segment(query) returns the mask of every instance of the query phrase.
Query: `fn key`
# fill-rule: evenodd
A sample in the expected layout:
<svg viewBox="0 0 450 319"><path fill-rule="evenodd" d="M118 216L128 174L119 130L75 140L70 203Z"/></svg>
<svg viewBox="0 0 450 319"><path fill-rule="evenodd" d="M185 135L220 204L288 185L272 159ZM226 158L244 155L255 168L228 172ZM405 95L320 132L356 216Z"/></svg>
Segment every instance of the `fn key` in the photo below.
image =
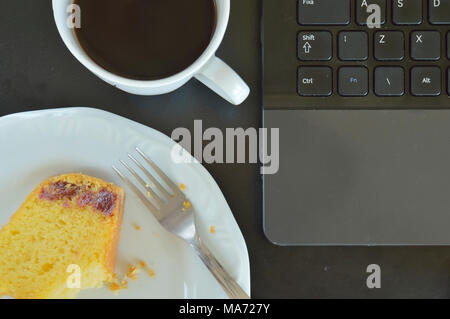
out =
<svg viewBox="0 0 450 319"><path fill-rule="evenodd" d="M298 72L298 83L297 87L299 95L304 96L330 96L332 93L332 69L328 67L299 67Z"/></svg>

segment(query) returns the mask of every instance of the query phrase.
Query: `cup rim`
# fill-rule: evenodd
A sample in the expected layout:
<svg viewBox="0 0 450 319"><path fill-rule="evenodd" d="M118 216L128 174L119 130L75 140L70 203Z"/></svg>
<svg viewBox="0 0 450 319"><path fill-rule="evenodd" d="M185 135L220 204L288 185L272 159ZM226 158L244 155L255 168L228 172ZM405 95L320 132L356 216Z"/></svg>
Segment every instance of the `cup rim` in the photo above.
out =
<svg viewBox="0 0 450 319"><path fill-rule="evenodd" d="M104 80L113 82L113 85L122 85L131 87L154 88L171 85L194 76L211 58L215 53L222 41L226 31L229 19L230 9L230 0L222 0L222 5L220 11L216 0L217 14L217 24L213 35L209 44L197 60L185 69L175 74L165 78L154 80L139 80L127 78L113 73L100 66L87 55L82 48L73 32L71 33L78 45L73 45L73 42L68 40L66 35L61 29L66 26L62 26L57 18L57 13L56 3L62 0L53 0L53 14L58 31L63 41L68 49L77 60L92 72Z"/></svg>

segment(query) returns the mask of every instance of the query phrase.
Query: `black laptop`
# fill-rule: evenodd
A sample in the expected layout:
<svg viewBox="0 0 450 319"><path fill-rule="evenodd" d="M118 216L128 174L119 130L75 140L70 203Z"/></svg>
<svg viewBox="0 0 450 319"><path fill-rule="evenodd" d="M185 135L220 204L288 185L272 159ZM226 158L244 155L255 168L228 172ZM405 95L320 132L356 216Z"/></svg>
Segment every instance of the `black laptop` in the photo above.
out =
<svg viewBox="0 0 450 319"><path fill-rule="evenodd" d="M276 174L264 176L264 231L270 241L279 245L450 245L450 0L264 0L263 24L264 110L264 127L280 129L280 168Z"/></svg>

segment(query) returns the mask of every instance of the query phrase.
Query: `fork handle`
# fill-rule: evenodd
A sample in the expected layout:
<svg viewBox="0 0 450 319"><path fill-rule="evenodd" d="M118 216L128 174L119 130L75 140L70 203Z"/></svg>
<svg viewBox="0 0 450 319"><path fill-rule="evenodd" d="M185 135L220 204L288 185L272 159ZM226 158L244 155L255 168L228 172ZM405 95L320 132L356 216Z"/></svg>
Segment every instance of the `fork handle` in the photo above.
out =
<svg viewBox="0 0 450 319"><path fill-rule="evenodd" d="M248 299L250 298L247 294L222 266L209 249L201 240L197 235L197 238L193 244L192 242L192 246L195 250L200 258L210 271L225 291L229 298L234 299Z"/></svg>

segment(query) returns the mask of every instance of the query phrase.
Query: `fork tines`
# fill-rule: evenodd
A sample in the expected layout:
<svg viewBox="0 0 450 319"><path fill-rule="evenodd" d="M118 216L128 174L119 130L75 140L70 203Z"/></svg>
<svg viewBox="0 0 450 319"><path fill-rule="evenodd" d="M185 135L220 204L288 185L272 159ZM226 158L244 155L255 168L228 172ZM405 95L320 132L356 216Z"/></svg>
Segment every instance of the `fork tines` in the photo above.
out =
<svg viewBox="0 0 450 319"><path fill-rule="evenodd" d="M180 197L184 198L183 193L178 188L158 166L145 154L137 146L136 149L137 152L163 182L167 187L163 186L153 174L141 163L133 155L129 153L128 154L129 159L143 172L148 181L144 180L132 167L122 160L120 162L138 182L139 187L128 178L115 166L112 167L114 170L123 181L141 200L145 205L155 216L158 220L163 217L161 213L162 208L174 199Z"/></svg>

